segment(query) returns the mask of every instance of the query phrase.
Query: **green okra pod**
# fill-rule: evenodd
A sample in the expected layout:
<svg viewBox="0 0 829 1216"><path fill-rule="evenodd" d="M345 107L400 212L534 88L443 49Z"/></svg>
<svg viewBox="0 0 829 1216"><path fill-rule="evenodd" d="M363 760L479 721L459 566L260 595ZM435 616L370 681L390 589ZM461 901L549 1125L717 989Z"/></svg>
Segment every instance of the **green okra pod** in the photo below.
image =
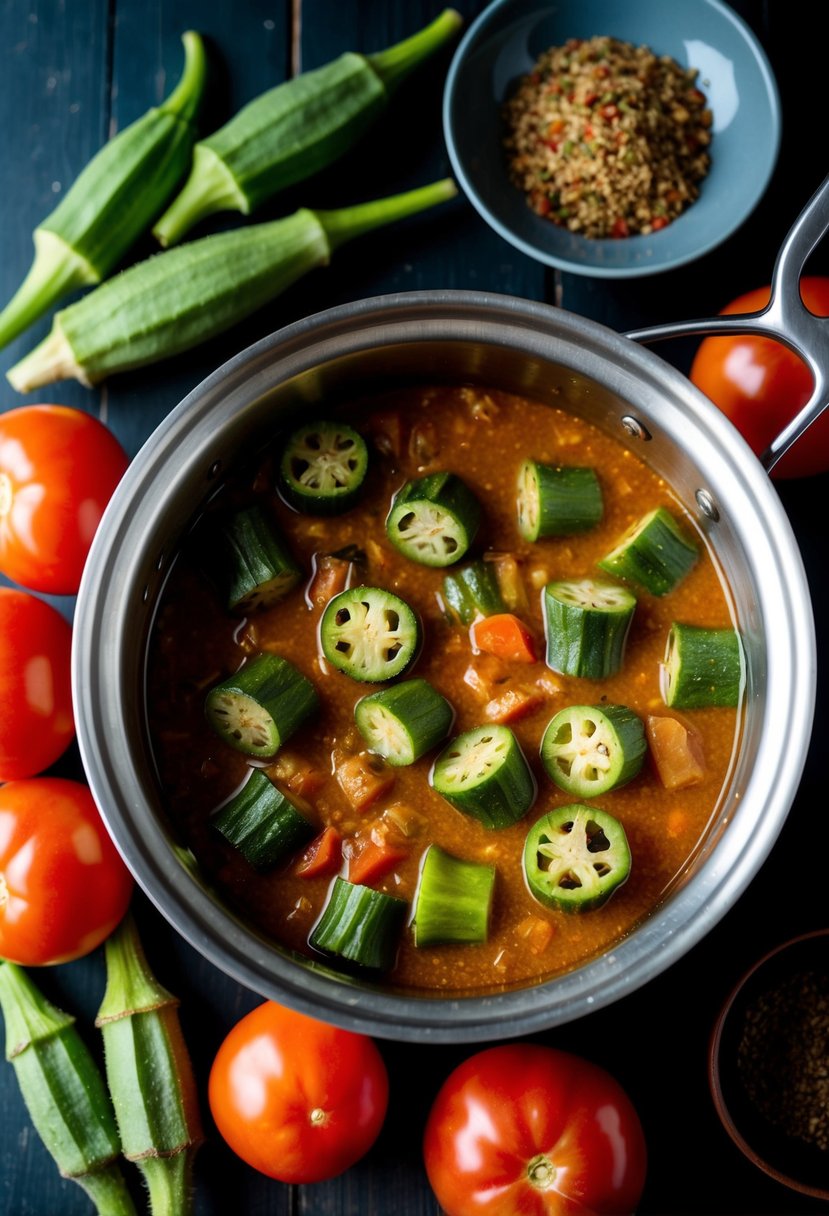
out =
<svg viewBox="0 0 829 1216"><path fill-rule="evenodd" d="M178 1014L178 1000L158 982L149 968L133 918L129 914L106 943L107 986L96 1021L103 1035L107 1079L125 1156L139 1167L147 1183L152 1216L188 1216L193 1206L191 1178L194 1156L203 1139L198 1099L189 1053L183 1037Z"/></svg>
<svg viewBox="0 0 829 1216"><path fill-rule="evenodd" d="M328 263L334 250L346 241L375 228L416 213L454 196L458 190L450 178L405 193L340 210L326 211L299 210L286 218L204 237L135 264L56 314L50 335L6 374L13 387L22 392L69 377L90 387L114 373L149 364L190 349L236 324L270 301L311 269Z"/></svg>
<svg viewBox="0 0 829 1216"><path fill-rule="evenodd" d="M448 8L429 25L403 41L379 53L367 55L348 52L320 68L299 75L256 97L219 130L195 145L190 175L180 192L152 230L163 247L177 243L199 221L216 212L230 210L248 214L283 189L318 172L345 154L380 116L397 84L459 29L462 19L456 11Z"/></svg>
<svg viewBox="0 0 829 1216"><path fill-rule="evenodd" d="M23 1098L35 1128L64 1176L79 1184L86 1191L101 1216L135 1216L135 1208L119 1168L120 1141L110 1098L98 1067L74 1025L74 1018L48 1002L24 970L11 962L0 962L0 1002L5 1022L7 1058L14 1067Z"/></svg>
<svg viewBox="0 0 829 1216"><path fill-rule="evenodd" d="M79 175L57 207L34 231L35 257L26 279L0 315L0 348L20 334L55 303L77 288L100 283L122 260L132 245L157 217L187 170L196 134L194 121L204 89L206 62L201 35L189 30L182 37L185 53L185 66L179 85L159 107L154 107L104 145Z"/></svg>

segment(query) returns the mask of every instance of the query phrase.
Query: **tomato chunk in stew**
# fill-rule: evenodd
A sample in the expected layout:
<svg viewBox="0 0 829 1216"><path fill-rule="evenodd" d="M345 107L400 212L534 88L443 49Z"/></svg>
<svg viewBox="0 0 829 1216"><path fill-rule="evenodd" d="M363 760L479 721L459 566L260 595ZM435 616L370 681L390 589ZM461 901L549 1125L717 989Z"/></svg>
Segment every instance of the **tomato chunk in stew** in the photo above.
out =
<svg viewBox="0 0 829 1216"><path fill-rule="evenodd" d="M164 801L181 838L232 906L282 946L351 970L364 964L352 923L316 936L331 947L323 956L309 943L336 886L344 918L375 918L370 966L393 988L449 992L491 991L560 974L612 947L655 909L704 832L724 785L738 726L736 667L707 704L704 683L694 670L674 674L690 690L681 713L666 705L663 669L668 635L675 621L702 629L702 653L737 655L718 641L733 625L725 586L706 543L668 485L619 441L565 411L503 393L468 387L411 387L337 411L368 445L368 472L343 510L312 497L297 510L280 496L278 466L290 427L230 477L195 524L164 589L150 645L148 715ZM212 825L215 811L233 799L240 808L240 830L266 840L277 863L259 870ZM551 719L570 706L554 744L559 784L539 752ZM540 839L536 857L525 858L527 836L544 815L561 839ZM221 683L224 738L205 714L205 697ZM271 779L264 796L237 799L255 765ZM247 738L280 740L274 755L244 754ZM251 664L261 654L278 655L286 664ZM310 447L306 483L318 481ZM537 896L538 865L550 898Z"/></svg>

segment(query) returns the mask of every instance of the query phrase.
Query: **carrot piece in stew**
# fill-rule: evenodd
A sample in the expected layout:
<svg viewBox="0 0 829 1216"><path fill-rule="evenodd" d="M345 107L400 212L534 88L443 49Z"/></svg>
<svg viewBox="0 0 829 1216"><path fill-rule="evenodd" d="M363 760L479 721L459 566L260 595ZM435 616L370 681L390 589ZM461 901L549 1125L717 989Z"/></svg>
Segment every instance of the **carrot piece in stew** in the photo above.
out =
<svg viewBox="0 0 829 1216"><path fill-rule="evenodd" d="M348 881L360 885L371 885L379 881L394 869L396 865L405 860L408 854L406 849L394 846L387 841L379 842L371 838L358 846L357 851L349 858Z"/></svg>
<svg viewBox="0 0 829 1216"><path fill-rule="evenodd" d="M504 660L531 663L538 661L534 640L528 628L514 614L502 613L476 621L471 628L472 641L476 648Z"/></svg>
<svg viewBox="0 0 829 1216"><path fill-rule="evenodd" d="M395 780L395 774L378 756L365 752L349 757L336 765L336 777L347 799L355 809L362 810L369 806L390 790Z"/></svg>
<svg viewBox="0 0 829 1216"><path fill-rule="evenodd" d="M646 728L649 745L659 779L665 789L676 790L700 783L705 777L706 768L701 739L695 730L674 717L652 715L647 718Z"/></svg>
<svg viewBox="0 0 829 1216"><path fill-rule="evenodd" d="M295 873L305 878L324 877L331 876L339 871L342 860L342 838L335 828L328 826L309 844L295 868Z"/></svg>

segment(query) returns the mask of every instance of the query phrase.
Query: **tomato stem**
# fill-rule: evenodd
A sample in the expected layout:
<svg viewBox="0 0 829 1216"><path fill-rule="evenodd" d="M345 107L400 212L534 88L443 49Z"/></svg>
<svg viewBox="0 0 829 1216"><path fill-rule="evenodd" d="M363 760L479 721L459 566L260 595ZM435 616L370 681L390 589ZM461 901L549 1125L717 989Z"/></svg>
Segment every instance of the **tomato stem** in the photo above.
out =
<svg viewBox="0 0 829 1216"><path fill-rule="evenodd" d="M557 1172L553 1162L544 1154L539 1154L527 1163L527 1176L529 1181L534 1188L541 1191L548 1190L554 1185Z"/></svg>

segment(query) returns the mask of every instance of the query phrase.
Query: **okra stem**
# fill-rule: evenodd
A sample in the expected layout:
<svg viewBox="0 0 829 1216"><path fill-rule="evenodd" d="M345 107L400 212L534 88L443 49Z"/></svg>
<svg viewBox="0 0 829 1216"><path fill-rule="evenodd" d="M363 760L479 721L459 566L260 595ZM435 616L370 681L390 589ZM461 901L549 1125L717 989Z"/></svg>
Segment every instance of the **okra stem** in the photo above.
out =
<svg viewBox="0 0 829 1216"><path fill-rule="evenodd" d="M206 60L201 36L189 30L182 37L186 62L179 84L159 107L154 107L104 145L81 172L55 210L40 223L33 233L35 256L30 270L14 297L0 313L0 349L14 339L58 301L78 288L99 283L119 264L136 239L148 228L180 181L190 159L195 132L192 124L202 96L206 73Z"/></svg>
<svg viewBox="0 0 829 1216"><path fill-rule="evenodd" d="M334 249L374 228L414 214L457 195L457 188L450 178L420 188L380 200L335 211L314 212L302 209L283 219L208 236L154 256L132 266L56 314L50 334L6 374L13 387L22 393L70 376L89 387L116 373L155 362L196 346L245 319L315 267L327 264Z"/></svg>
<svg viewBox="0 0 829 1216"><path fill-rule="evenodd" d="M182 1035L177 1009L179 1001L158 982L148 966L133 918L129 914L106 943L107 988L95 1023L102 1029L108 1083L126 1158L136 1163L148 1183L152 1216L187 1216L193 1209L191 1179L193 1159L203 1139L197 1094L189 1054Z"/></svg>
<svg viewBox="0 0 829 1216"><path fill-rule="evenodd" d="M24 970L12 963L0 961L0 1001L5 1021L7 1058L14 1066L23 1099L36 1129L63 1176L75 1181L89 1194L100 1216L135 1216L135 1209L116 1161L121 1147L111 1105L101 1073L74 1025L74 1018L48 1002Z"/></svg>
<svg viewBox="0 0 829 1216"><path fill-rule="evenodd" d="M410 216L454 197L457 193L457 187L452 179L444 179L437 182L400 194L336 210L318 210L314 213L325 231L331 253L343 244L374 229Z"/></svg>
<svg viewBox="0 0 829 1216"><path fill-rule="evenodd" d="M365 56L368 62L381 79L387 91L391 92L414 67L433 53L459 29L463 19L455 9L447 8L430 24L413 35L383 51Z"/></svg>

